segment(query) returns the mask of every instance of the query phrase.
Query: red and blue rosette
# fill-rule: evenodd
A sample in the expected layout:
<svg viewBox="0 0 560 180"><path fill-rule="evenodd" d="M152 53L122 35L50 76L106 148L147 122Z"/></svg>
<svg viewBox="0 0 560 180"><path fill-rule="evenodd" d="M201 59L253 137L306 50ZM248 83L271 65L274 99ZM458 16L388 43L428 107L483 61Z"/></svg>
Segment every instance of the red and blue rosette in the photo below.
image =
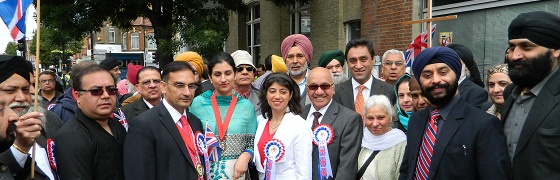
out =
<svg viewBox="0 0 560 180"><path fill-rule="evenodd" d="M61 179L58 177L56 161L54 153L55 144L53 140L50 138L48 139L47 140L47 144L46 142L47 147L46 147L47 152L47 156L49 163L50 167L52 168L57 179Z"/></svg>
<svg viewBox="0 0 560 180"><path fill-rule="evenodd" d="M206 139L204 135L199 131L195 131L195 136L197 144L197 150L199 154L203 156L205 164L205 169L206 177L208 180L209 176L209 161L207 148L206 143Z"/></svg>
<svg viewBox="0 0 560 180"><path fill-rule="evenodd" d="M318 146L318 162L319 162L318 166L319 174L318 172L319 179L328 179L329 177L333 177L333 175L330 160L327 145L333 142L334 136L334 131L332 127L327 124L319 124L314 128L313 133L314 137L313 138L313 143Z"/></svg>
<svg viewBox="0 0 560 180"><path fill-rule="evenodd" d="M281 159L284 156L285 152L285 148L283 144L280 140L276 139L271 139L265 144L264 149L264 153L266 157L265 168L265 175L264 180L274 180L275 178L275 169L276 171L275 163Z"/></svg>

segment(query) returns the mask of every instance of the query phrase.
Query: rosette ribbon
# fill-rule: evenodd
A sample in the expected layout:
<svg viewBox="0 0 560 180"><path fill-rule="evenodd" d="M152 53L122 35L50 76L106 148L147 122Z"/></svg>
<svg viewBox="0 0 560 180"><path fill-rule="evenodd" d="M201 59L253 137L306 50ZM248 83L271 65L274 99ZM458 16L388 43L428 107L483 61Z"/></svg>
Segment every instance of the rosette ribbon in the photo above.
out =
<svg viewBox="0 0 560 180"><path fill-rule="evenodd" d="M320 180L327 179L334 176L333 175L327 145L333 141L334 137L334 130L329 125L325 124L318 124L313 131L314 139L313 137L313 142L318 148L318 168L319 172L318 175Z"/></svg>
<svg viewBox="0 0 560 180"><path fill-rule="evenodd" d="M49 138L48 140L47 138L47 144L46 142L47 148L47 156L49 163L50 166L54 172L54 174L55 178L59 180L60 178L58 175L57 171L57 167L54 152L55 144L53 140Z"/></svg>
<svg viewBox="0 0 560 180"><path fill-rule="evenodd" d="M209 163L208 150L206 144L206 139L204 135L199 131L198 130L195 134L198 148L198 153L203 156L205 164L205 171L206 179L208 180L210 176L209 177L209 172L210 168L209 167Z"/></svg>
<svg viewBox="0 0 560 180"><path fill-rule="evenodd" d="M285 148L283 144L280 140L276 139L271 139L265 144L264 149L264 153L266 157L265 164L265 173L264 180L275 180L275 173L276 167L275 163L282 158L285 153Z"/></svg>

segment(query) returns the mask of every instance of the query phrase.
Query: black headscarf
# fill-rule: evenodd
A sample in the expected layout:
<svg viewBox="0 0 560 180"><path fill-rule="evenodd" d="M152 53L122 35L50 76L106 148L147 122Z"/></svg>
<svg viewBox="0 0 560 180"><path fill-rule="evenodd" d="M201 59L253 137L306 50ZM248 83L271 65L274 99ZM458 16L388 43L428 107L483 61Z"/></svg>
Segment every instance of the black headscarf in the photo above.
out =
<svg viewBox="0 0 560 180"><path fill-rule="evenodd" d="M463 45L459 44L451 44L447 46L456 52L464 63L467 68L470 72L470 80L481 87L484 88L484 84L480 76L480 74L477 63L476 62L473 57L473 54L469 48Z"/></svg>

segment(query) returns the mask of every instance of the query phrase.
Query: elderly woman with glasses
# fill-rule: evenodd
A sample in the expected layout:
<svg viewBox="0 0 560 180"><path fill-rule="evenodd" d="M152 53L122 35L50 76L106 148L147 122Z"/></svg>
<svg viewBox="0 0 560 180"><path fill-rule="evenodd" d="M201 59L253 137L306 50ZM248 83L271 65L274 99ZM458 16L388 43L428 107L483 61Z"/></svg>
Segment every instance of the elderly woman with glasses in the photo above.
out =
<svg viewBox="0 0 560 180"><path fill-rule="evenodd" d="M399 168L401 164L406 144L406 135L401 130L391 128L391 124L394 111L391 107L389 99L383 95L372 95L365 103L364 116L365 126L363 131L362 148L358 157L358 178L366 180L377 179L398 179L399 173Z"/></svg>
<svg viewBox="0 0 560 180"><path fill-rule="evenodd" d="M209 71L209 78L216 91L207 91L194 98L189 111L196 116L202 121L203 127L209 127L216 136L218 140L217 144L207 144L207 146L218 146L212 149L218 153L207 152L211 154L218 154L218 157L213 157L210 162L210 179L244 179L248 168L248 163L253 159L253 142L257 126L256 115L252 103L238 94L234 90L235 77L236 73L234 60L230 55L224 52L220 52L214 56L208 65Z"/></svg>

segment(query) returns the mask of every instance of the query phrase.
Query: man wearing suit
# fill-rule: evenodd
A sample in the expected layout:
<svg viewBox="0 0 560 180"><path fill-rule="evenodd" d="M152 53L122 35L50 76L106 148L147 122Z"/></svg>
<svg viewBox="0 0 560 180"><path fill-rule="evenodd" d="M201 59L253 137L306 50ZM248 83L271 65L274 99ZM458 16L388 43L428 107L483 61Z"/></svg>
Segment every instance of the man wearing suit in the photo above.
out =
<svg viewBox="0 0 560 180"><path fill-rule="evenodd" d="M461 75L459 79L459 85L458 89L461 96L466 102L478 108L480 108L483 103L487 102L488 98L488 92L484 89L478 85L473 82L469 77L471 73L467 67L466 62L474 63L476 68L476 63L474 62L472 52L466 46L459 44L453 44L446 46L453 50L459 55L461 62Z"/></svg>
<svg viewBox="0 0 560 180"><path fill-rule="evenodd" d="M339 92L334 94L333 99L338 103L349 109L356 111L358 114L362 115L363 107L365 100L372 95L378 94L387 96L393 105L396 101L396 97L393 90L393 86L387 83L374 78L371 73L375 60L373 59L374 53L372 41L361 39L349 41L346 47L346 60L350 71L352 75L352 78L343 82L336 87L335 92Z"/></svg>
<svg viewBox="0 0 560 180"><path fill-rule="evenodd" d="M514 179L560 179L560 120L560 73L558 66L560 51L560 19L554 14L539 11L537 12L523 13L517 16L511 23L508 29L509 45L507 52L509 75L513 83L507 86L504 92L505 103L503 107L502 116L507 143L512 164Z"/></svg>
<svg viewBox="0 0 560 180"><path fill-rule="evenodd" d="M201 121L186 110L190 106L197 88L194 71L195 71L188 63L180 61L175 61L168 64L163 71L163 82L161 85L164 96L160 104L136 117L130 124L128 134L124 146L124 170L126 179L204 179L204 159L198 152L198 145L193 140L197 132L203 132Z"/></svg>
<svg viewBox="0 0 560 180"><path fill-rule="evenodd" d="M25 61L22 57L0 55L0 72L4 73L0 77L0 97L2 97L2 110L6 119L2 120L3 128L1 141L6 143L0 144L0 163L3 167L0 168L0 173L8 172L11 176L6 176L0 175L0 179L4 178L11 179L27 179L31 170L31 157L28 152L30 152L34 142L37 141L35 162L37 162L35 172L35 179L52 179L55 177L49 165L45 149L46 145L46 137L53 136L44 132L44 127L54 134L62 125L62 121L52 112L46 112L40 105L39 108L42 115L36 112L28 112L32 104L31 93L36 90L32 85L34 81L32 74L32 66ZM8 118L16 118L10 121L8 126ZM20 121L16 123L18 116Z"/></svg>
<svg viewBox="0 0 560 180"><path fill-rule="evenodd" d="M137 78L138 84L135 85L137 91L141 96L141 98L127 105L122 107L121 109L130 124L130 122L135 117L160 103L162 95L160 88L161 79L161 75L158 69L151 66L147 66L142 68L138 71Z"/></svg>
<svg viewBox="0 0 560 180"><path fill-rule="evenodd" d="M235 85L235 90L238 94L247 99L252 103L257 116L261 115L260 109L259 92L252 84L256 70L254 64L252 63L253 59L251 55L247 51L243 50L237 50L231 54L234 60L236 66Z"/></svg>
<svg viewBox="0 0 560 180"><path fill-rule="evenodd" d="M305 35L301 34L294 34L289 36L284 39L281 45L281 49L282 57L285 61L288 71L288 75L298 84L300 95L301 95L300 104L302 108L306 105L310 103L305 91L306 90L305 86L306 86L309 65L312 58L313 52L313 47L309 39Z"/></svg>
<svg viewBox="0 0 560 180"><path fill-rule="evenodd" d="M461 67L459 56L452 50L446 47L440 46L423 50L416 58L412 69L425 97L431 102L432 106L417 112L413 114L409 122L407 145L401 166L399 180L450 179L511 179L511 166L508 160L505 138L501 129L500 122L497 118L465 102L457 91L458 77Z"/></svg>
<svg viewBox="0 0 560 180"><path fill-rule="evenodd" d="M314 113L318 112L321 113L317 120L319 124L326 124L332 127L334 132L334 140L327 146L329 154L330 162L331 168L333 176L327 179L356 179L358 167L357 160L361 145L362 133L363 129L361 125L361 117L355 112L331 100L334 93L334 85L332 80L332 76L329 70L321 67L317 67L310 71L307 83L307 94L310 98L311 104L304 107L303 112L301 115L306 121L310 128L314 128L314 121L315 117ZM312 158L312 176L314 180L319 179L319 170L318 147L314 144Z"/></svg>

